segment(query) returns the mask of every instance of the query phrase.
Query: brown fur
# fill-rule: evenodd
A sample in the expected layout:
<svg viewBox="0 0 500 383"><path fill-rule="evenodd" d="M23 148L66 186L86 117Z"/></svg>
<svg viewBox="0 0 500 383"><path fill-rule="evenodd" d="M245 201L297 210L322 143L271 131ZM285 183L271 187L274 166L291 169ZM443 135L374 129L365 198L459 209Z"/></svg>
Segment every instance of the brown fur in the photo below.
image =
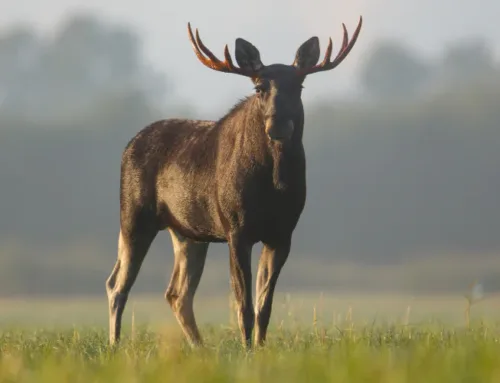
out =
<svg viewBox="0 0 500 383"><path fill-rule="evenodd" d="M123 152L121 167L120 206L120 233L116 265L107 281L110 316L110 344L119 340L122 314L130 292L150 245L160 230L168 229L172 237L175 257L173 273L165 295L190 343L194 345L203 343L193 314L193 299L202 274L209 242L227 242L229 246L231 283L236 298L239 324L244 344L250 346L253 327L256 321L255 344L264 344L270 316L274 291L280 272L289 255L293 233L304 207L306 196L306 163L303 142L304 113L301 98L303 77L297 71L315 65L319 58L318 38L311 38L300 47L293 66L278 64L263 66L257 49L243 39L236 40L236 58L242 70L248 73L259 67L258 73L251 77L258 93L236 104L220 121L207 121L176 119L158 121L146 127L133 138ZM252 300L251 249L259 241L264 245L258 268L255 313Z"/></svg>

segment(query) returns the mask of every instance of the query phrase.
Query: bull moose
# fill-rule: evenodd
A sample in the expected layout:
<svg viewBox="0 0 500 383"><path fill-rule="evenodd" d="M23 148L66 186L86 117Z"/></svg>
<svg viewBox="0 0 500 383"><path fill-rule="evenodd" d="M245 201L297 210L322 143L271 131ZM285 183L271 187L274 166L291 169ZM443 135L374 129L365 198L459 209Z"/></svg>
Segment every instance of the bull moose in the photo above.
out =
<svg viewBox="0 0 500 383"><path fill-rule="evenodd" d="M249 42L239 37L235 42L235 56L238 66L234 65L227 44L224 50L224 61L219 60L201 41L197 28L194 35L188 22L188 35L196 56L202 64L214 70L249 77L254 85L255 93L236 104L227 114L217 121L181 119L168 119L157 121L143 128L128 144L122 153L120 187L120 228L116 263L106 283L109 306L109 340L112 345L119 342L122 316L129 294L150 246L159 231L167 229L171 235L175 257L173 271L165 295L189 343L194 346L203 344L194 316L193 299L203 272L209 242L227 242L229 247L230 279L236 302L238 322L244 346L251 347L254 323L256 327L254 345L264 344L271 313L274 292L278 278L290 252L292 235L304 207L306 196L306 162L303 144L304 112L301 96L304 81L307 75L333 69L345 59L357 40L363 21L362 16L351 39L343 23L343 43L336 57L331 61L332 41L330 37L323 62L319 63L320 49L318 37L311 37L298 48L292 65L279 64L263 65L259 50ZM258 242L262 242L263 248L257 271L255 311L252 296L251 249Z"/></svg>

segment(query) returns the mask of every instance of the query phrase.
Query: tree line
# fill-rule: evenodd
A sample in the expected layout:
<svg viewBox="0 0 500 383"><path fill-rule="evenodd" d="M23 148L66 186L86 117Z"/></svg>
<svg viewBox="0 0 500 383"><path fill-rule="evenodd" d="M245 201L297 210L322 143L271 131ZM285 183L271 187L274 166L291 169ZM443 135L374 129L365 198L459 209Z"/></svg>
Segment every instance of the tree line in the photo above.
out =
<svg viewBox="0 0 500 383"><path fill-rule="evenodd" d="M400 262L417 255L431 258L439 252L481 258L500 249L500 206L498 202L500 186L500 68L487 44L479 39L443 47L440 57L426 59L399 41L381 41L368 51L358 77L361 94L356 100L347 102L332 100L306 107L305 145L308 164L308 200L294 240L293 252L299 257L377 264ZM168 108L169 95L174 96L173 82L150 67L143 56L141 40L135 32L123 26L111 25L93 16L78 14L64 23L54 38L49 40L28 29L20 27L0 32L0 164L1 193L0 206L0 294L51 292L70 292L100 292L115 257L118 226L118 190L120 155L128 140L144 125L175 112ZM163 239L150 256L157 261L172 257ZM167 272L154 274L153 262L148 266L157 283L163 283ZM186 105L184 116L196 117L195 107ZM216 257L226 257L226 247L215 246ZM166 107L157 102L166 99Z"/></svg>

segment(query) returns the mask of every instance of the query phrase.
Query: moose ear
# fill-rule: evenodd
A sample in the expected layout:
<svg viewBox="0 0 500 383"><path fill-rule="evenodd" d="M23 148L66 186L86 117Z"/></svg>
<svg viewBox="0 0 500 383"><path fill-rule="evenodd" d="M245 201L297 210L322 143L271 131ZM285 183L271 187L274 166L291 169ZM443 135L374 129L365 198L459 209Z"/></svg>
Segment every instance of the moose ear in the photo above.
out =
<svg viewBox="0 0 500 383"><path fill-rule="evenodd" d="M319 59L320 55L320 50L319 41L318 37L314 36L309 39L302 44L298 49L293 64L296 68L301 69L309 67L316 65Z"/></svg>
<svg viewBox="0 0 500 383"><path fill-rule="evenodd" d="M249 42L241 38L237 38L235 44L235 57L239 67L245 70L254 71L258 71L263 68L263 64L260 58L260 54L257 48Z"/></svg>

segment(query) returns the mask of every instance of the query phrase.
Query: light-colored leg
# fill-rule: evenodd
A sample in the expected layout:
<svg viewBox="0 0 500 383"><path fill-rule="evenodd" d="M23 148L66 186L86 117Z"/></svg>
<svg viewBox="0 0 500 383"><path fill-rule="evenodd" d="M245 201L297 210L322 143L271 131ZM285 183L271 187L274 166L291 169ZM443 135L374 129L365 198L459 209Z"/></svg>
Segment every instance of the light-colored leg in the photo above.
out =
<svg viewBox="0 0 500 383"><path fill-rule="evenodd" d="M258 267L256 286L256 305L255 309L256 323L256 329L254 343L257 347L264 344L266 339L267 330L271 315L274 292L277 281L282 268L288 257L290 249L290 242L288 241L277 246L264 245Z"/></svg>
<svg viewBox="0 0 500 383"><path fill-rule="evenodd" d="M165 294L165 298L169 303L187 339L192 346L202 345L202 339L197 326L194 314L193 307L194 296L200 281L204 268L208 247L208 243L198 243L184 237L173 230L169 229L172 238L174 253L174 266L170 282Z"/></svg>
<svg viewBox="0 0 500 383"><path fill-rule="evenodd" d="M120 337L122 316L128 297L130 291L140 270L144 258L151 244L157 233L156 231L143 232L126 235L120 230L118 245L118 257L112 272L106 282L106 287L109 305L109 339L111 346L120 341Z"/></svg>

